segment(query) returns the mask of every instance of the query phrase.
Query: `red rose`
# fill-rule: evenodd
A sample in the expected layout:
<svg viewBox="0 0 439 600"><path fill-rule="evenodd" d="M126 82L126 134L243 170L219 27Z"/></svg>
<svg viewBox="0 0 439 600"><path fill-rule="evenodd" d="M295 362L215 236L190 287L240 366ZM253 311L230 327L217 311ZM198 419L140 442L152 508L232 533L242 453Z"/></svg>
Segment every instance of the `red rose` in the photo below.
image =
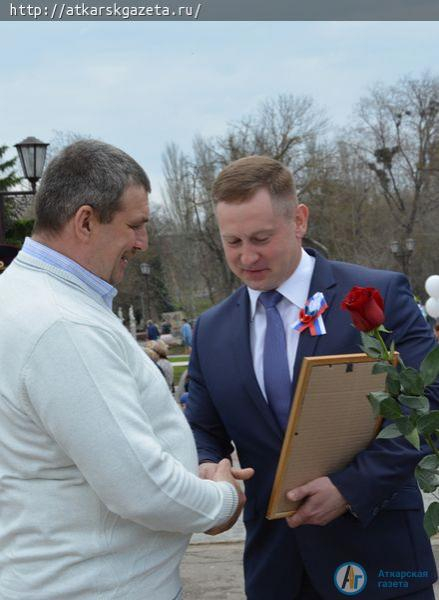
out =
<svg viewBox="0 0 439 600"><path fill-rule="evenodd" d="M349 310L354 326L361 331L368 332L375 329L384 323L384 301L377 289L369 287L364 287L354 286L344 299L341 305L342 309Z"/></svg>

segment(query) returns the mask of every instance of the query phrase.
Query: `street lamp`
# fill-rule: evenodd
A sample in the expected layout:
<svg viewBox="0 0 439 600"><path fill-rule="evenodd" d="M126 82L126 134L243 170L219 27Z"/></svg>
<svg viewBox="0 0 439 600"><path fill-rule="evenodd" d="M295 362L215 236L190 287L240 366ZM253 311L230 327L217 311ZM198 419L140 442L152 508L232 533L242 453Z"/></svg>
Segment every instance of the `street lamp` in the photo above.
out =
<svg viewBox="0 0 439 600"><path fill-rule="evenodd" d="M41 141L34 137L28 137L21 142L15 145L18 153L25 178L30 182L32 190L28 191L19 190L17 191L10 190L6 191L0 191L0 244L5 238L4 205L4 198L29 195L34 195L36 191L36 183L41 178L45 162L47 148L49 144Z"/></svg>
<svg viewBox="0 0 439 600"><path fill-rule="evenodd" d="M408 273L410 258L415 248L415 240L412 238L407 238L405 241L404 248L399 241L392 241L390 244L390 249L392 253L395 257L401 264L402 270L405 274L409 274Z"/></svg>
<svg viewBox="0 0 439 600"><path fill-rule="evenodd" d="M147 304L148 318L152 317L151 316L149 291L148 278L149 277L151 272L151 268L149 264L145 262L141 262L143 263L140 263L140 270L142 274L145 278L146 296L147 300Z"/></svg>
<svg viewBox="0 0 439 600"><path fill-rule="evenodd" d="M48 144L41 141L34 137L28 137L21 142L16 144L15 145L21 163L24 175L29 181L32 187L32 193L35 194L37 181L41 178L43 172Z"/></svg>

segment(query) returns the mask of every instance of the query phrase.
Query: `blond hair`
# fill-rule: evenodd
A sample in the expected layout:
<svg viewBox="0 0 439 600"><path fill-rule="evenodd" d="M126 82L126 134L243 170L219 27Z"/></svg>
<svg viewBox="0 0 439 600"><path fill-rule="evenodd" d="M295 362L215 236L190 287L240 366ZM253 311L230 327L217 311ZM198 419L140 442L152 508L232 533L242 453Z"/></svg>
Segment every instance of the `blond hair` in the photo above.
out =
<svg viewBox="0 0 439 600"><path fill-rule="evenodd" d="M292 216L294 208L297 204L296 190L292 174L282 163L267 156L254 155L236 160L223 169L214 183L213 190L213 197L216 205L220 202L231 203L242 203L249 199L260 189L265 188L269 192L275 209L286 216Z"/></svg>
<svg viewBox="0 0 439 600"><path fill-rule="evenodd" d="M148 346L145 347L145 352L151 360L155 363L157 363L160 357L159 357L158 353Z"/></svg>
<svg viewBox="0 0 439 600"><path fill-rule="evenodd" d="M159 358L167 358L168 351L168 347L166 343L161 340L151 340L147 342L146 346L152 350L157 354Z"/></svg>

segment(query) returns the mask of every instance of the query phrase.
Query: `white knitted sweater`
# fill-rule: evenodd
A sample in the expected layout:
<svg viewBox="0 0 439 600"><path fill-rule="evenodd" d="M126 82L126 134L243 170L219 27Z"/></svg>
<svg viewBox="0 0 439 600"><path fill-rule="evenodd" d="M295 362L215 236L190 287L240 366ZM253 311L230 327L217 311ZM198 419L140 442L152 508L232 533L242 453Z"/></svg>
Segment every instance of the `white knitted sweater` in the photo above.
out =
<svg viewBox="0 0 439 600"><path fill-rule="evenodd" d="M229 518L236 505L236 493L230 484L204 481L196 477L197 459L192 435L160 372L140 348L102 299L74 276L21 253L0 279L0 600L172 600L180 590L179 564L192 532L203 531Z"/></svg>

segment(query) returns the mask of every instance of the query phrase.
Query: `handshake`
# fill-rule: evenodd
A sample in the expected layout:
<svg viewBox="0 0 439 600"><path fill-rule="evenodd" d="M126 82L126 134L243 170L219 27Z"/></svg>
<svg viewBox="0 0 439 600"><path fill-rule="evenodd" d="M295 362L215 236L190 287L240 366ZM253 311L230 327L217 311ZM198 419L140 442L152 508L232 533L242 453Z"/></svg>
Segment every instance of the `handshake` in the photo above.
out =
<svg viewBox="0 0 439 600"><path fill-rule="evenodd" d="M238 482L248 480L254 475L254 469L250 468L239 468L233 467L228 459L224 459L217 463L208 462L200 464L199 471L199 476L203 479L207 479L219 482L224 481L231 483L235 488L238 494L238 505L236 510L232 517L224 523L204 532L209 535L217 535L231 528L236 522L246 502L246 498Z"/></svg>
<svg viewBox="0 0 439 600"><path fill-rule="evenodd" d="M294 514L286 519L288 526L294 528L304 525L313 525L324 526L340 516L350 509L348 502L328 477L324 476L313 480L308 483L287 492L287 498L292 501L302 501L301 506ZM210 535L216 535L230 529L236 522L244 506L246 498L238 482L248 480L254 475L254 468L238 468L232 467L229 459L224 459L217 463L206 462L199 466L199 476L203 479L209 479L215 481L226 481L233 484L238 493L238 506L233 516L228 521L205 532Z"/></svg>

